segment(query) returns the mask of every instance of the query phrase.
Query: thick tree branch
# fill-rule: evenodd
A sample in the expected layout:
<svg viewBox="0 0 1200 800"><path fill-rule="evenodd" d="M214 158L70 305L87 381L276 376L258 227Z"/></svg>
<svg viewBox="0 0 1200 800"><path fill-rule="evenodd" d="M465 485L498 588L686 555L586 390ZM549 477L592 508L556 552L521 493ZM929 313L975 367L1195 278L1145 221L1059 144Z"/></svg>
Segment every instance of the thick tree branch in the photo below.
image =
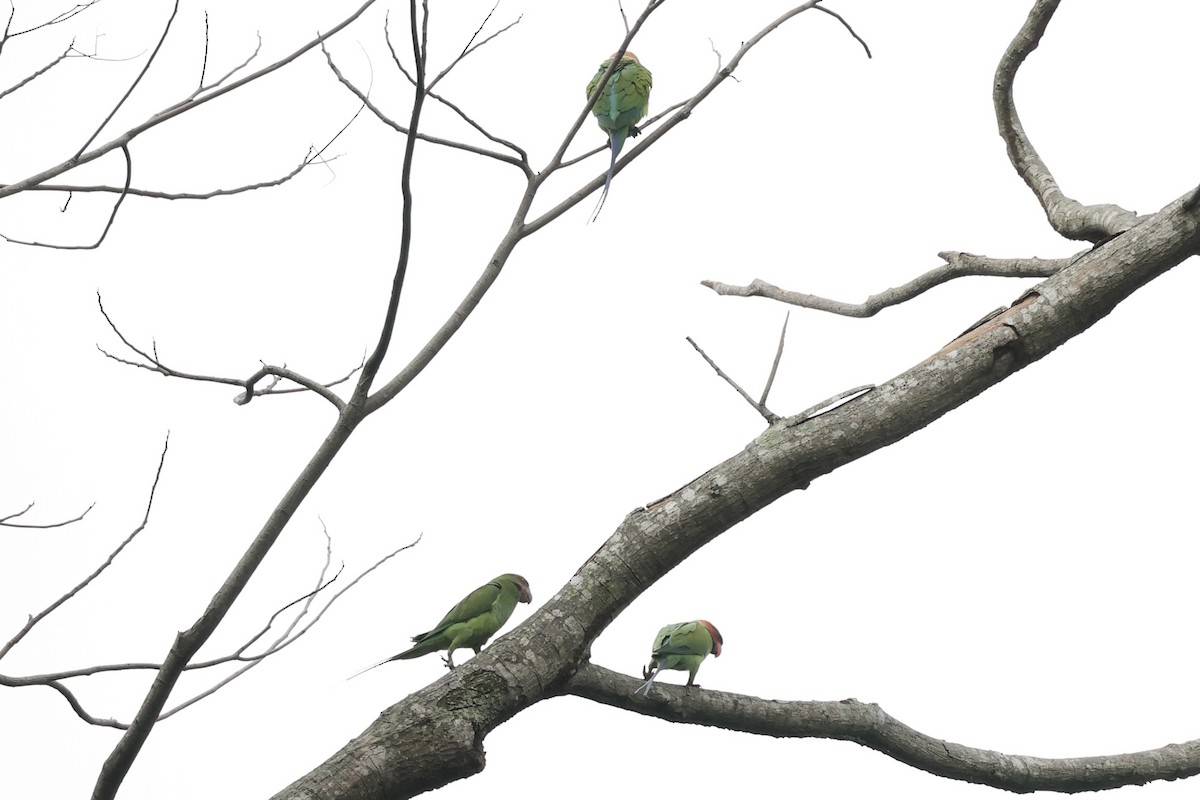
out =
<svg viewBox="0 0 1200 800"><path fill-rule="evenodd" d="M862 318L873 316L885 308L905 302L943 283L965 276L1032 277L1049 277L1076 260L1079 255L1066 259L998 259L961 252L943 251L937 255L947 262L902 285L870 296L862 303L850 303L783 289L758 278L745 286L732 285L706 279L700 283L720 295L746 297L762 297L802 307L846 316Z"/></svg>
<svg viewBox="0 0 1200 800"><path fill-rule="evenodd" d="M1005 141L1010 161L1021 177L1035 194L1054 230L1067 238L1098 243L1137 224L1140 219L1137 214L1112 204L1085 206L1064 194L1029 140L1018 115L1013 97L1013 86L1017 70L1038 45L1061 0L1037 0L1026 21L1001 58L995 74L993 98L1000 135Z"/></svg>
<svg viewBox="0 0 1200 800"><path fill-rule="evenodd" d="M864 703L852 698L839 701L779 701L732 693L659 684L667 699L643 698L632 693L642 681L592 664L584 664L566 685L566 692L601 703L673 722L701 725L779 738L820 738L855 742L931 774L1020 793L1047 791L1066 793L1103 790L1164 780L1174 780L1200 774L1200 739L1135 753L1071 758L1044 758L1009 754L957 744L928 736L904 724L873 703Z"/></svg>
<svg viewBox="0 0 1200 800"><path fill-rule="evenodd" d="M1024 295L1010 308L874 390L814 418L795 417L778 420L742 450L662 500L631 512L608 540L546 604L477 657L390 708L361 735L319 767L278 794L276 798L340 798L409 797L483 769L482 741L490 730L534 703L568 690L570 678L584 662L592 641L639 595L709 541L785 495L842 466L909 436L1085 331L1138 288L1200 251L1200 220L1183 209L1183 197L1137 226L1137 235L1120 236L1087 253ZM1123 765L1111 765L1107 769L1123 773Z"/></svg>

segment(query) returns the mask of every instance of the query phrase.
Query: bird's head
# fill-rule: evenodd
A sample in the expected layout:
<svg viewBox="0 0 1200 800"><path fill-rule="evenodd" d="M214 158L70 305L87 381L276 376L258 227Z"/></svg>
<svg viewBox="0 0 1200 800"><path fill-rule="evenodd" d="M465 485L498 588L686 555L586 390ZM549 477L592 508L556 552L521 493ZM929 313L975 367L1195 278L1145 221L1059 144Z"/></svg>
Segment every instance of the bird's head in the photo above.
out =
<svg viewBox="0 0 1200 800"><path fill-rule="evenodd" d="M707 629L711 636L713 643L711 652L714 656L719 657L721 653L723 642L723 637L715 626L711 622L701 619L697 621Z"/></svg>
<svg viewBox="0 0 1200 800"><path fill-rule="evenodd" d="M640 64L640 61L636 55L632 52L627 50L624 54L624 58L630 59ZM610 57L609 62L610 62L618 56L618 53L613 53Z"/></svg>
<svg viewBox="0 0 1200 800"><path fill-rule="evenodd" d="M523 603L531 603L532 597L529 585L526 579L519 575L510 573L502 576L496 580L506 580L514 584L518 589L518 602Z"/></svg>

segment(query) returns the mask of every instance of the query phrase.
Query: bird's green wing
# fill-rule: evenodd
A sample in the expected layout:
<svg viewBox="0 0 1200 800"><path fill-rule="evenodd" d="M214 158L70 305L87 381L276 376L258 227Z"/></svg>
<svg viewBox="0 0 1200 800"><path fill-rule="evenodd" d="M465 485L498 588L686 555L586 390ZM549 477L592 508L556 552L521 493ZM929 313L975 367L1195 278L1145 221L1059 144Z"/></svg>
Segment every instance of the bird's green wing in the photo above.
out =
<svg viewBox="0 0 1200 800"><path fill-rule="evenodd" d="M673 655L707 655L713 648L713 638L707 629L697 621L693 621L664 627L656 640L656 646L652 653L654 657Z"/></svg>
<svg viewBox="0 0 1200 800"><path fill-rule="evenodd" d="M428 633L420 635L423 637L443 630L452 624L464 622L491 611L496 600L500 596L501 588L497 583L493 582L477 588L464 598L445 615L435 628Z"/></svg>

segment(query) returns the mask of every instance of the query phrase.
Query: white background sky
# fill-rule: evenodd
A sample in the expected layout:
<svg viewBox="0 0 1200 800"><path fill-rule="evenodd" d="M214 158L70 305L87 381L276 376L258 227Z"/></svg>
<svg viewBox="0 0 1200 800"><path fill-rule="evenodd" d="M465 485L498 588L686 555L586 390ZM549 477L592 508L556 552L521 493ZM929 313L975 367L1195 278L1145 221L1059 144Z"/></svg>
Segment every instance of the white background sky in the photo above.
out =
<svg viewBox="0 0 1200 800"><path fill-rule="evenodd" d="M400 650L470 589L504 571L521 572L541 603L557 590L631 509L669 493L754 439L764 423L683 341L689 334L754 393L766 377L785 308L767 301L716 297L699 280L767 281L854 302L936 265L938 250L1057 258L1083 249L1056 236L1006 159L990 105L994 64L1027 15L1029 0L976 3L843 0L834 4L873 48L872 61L831 17L808 12L774 33L686 123L617 177L600 221L587 226L590 199L518 249L492 293L430 369L358 432L308 499L203 656L223 654L314 581L324 553L320 514L350 575L423 532L424 539L342 599L307 637L205 702L158 726L123 787L123 798L263 797L285 786L361 732L381 710L442 674L436 657L388 665L347 683L346 675ZM1078 340L918 434L791 495L719 538L648 591L594 643L595 662L636 675L661 624L706 616L725 633L725 652L700 670L703 686L773 698L870 700L924 733L973 746L1041 756L1099 755L1151 748L1200 736L1195 632L1194 347L1187 330L1198 282L1191 262L1147 286ZM329 151L341 157L278 189L200 203L128 199L104 247L91 253L0 246L0 514L37 502L29 521L55 521L98 503L83 523L51 531L1 531L0 640L95 567L139 520L166 431L172 441L150 526L100 580L45 621L0 666L9 675L163 658L175 633L191 624L329 427L332 408L301 394L234 406L230 388L174 381L105 360L94 347L120 348L96 309L96 290L126 334L181 370L247 377L262 359L330 380L357 363L379 329L398 243L400 137L365 114ZM1151 213L1196 184L1194 45L1200 11L1183 2L1065 2L1016 83L1026 129L1069 195ZM536 705L490 735L484 773L441 790L440 797L718 794L768 790L798 796L1000 797L998 791L932 777L850 743L770 739L678 726L566 697ZM314 53L289 68L136 140L133 182L143 188L197 192L277 177L344 125L357 105ZM615 2L504 1L493 23L523 22L458 68L441 89L489 129L524 146L543 165L583 105L583 87L623 34ZM83 143L144 63L167 16L166 3L106 0L68 25L9 41L0 60L0 83L7 86L61 51L71 37L122 63L71 62L0 102L0 181L12 182L59 162ZM884 381L932 353L987 311L1013 300L1032 282L971 278L864 321L796 311L770 407L788 415L855 384ZM402 367L478 276L523 187L515 169L421 144L414 182L418 233L387 375ZM185 1L161 56L102 140L188 95L198 79L208 9L211 73L242 61L262 31L264 65L349 13L354 3ZM86 797L117 732L83 725L52 690L0 691L0 765L7 797ZM668 2L632 47L654 74L652 113L693 93L725 57L790 3ZM0 205L0 233L77 244L101 230L110 199L25 195ZM339 65L397 119L408 118L408 96L382 44L383 4L331 44ZM151 675L82 678L71 684L92 714L130 720ZM491 6L474 2L433 3L431 59L436 71L456 54ZM548 183L543 210L602 170L602 155ZM1121 790L1112 797L1193 797L1195 781ZM115 154L68 177L118 184L124 162ZM432 106L427 131L470 139L463 125ZM46 16L41 0L19 4L16 26ZM571 152L604 142L589 120ZM214 679L192 675L177 690L180 701ZM408 13L395 3L394 33Z"/></svg>

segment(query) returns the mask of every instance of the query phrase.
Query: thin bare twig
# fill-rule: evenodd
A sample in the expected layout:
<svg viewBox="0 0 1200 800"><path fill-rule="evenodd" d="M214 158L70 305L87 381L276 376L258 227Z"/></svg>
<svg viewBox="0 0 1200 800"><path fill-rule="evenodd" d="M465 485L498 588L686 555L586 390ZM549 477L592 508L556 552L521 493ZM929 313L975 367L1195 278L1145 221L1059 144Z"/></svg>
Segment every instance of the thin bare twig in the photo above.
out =
<svg viewBox="0 0 1200 800"><path fill-rule="evenodd" d="M0 99L16 91L46 73L69 57L75 49L73 41L62 53L47 64L11 86L0 91Z"/></svg>
<svg viewBox="0 0 1200 800"><path fill-rule="evenodd" d="M852 317L863 318L872 316L885 308L905 302L941 284L957 278L969 276L988 276L1018 278L1044 278L1054 274L1075 261L1082 253L1070 258L1058 259L996 259L963 252L945 251L938 254L946 263L923 274L905 284L868 297L863 303L850 303L783 289L760 279L755 279L747 286L737 286L709 280L700 283L720 295L747 297L762 297L806 308Z"/></svg>
<svg viewBox="0 0 1200 800"><path fill-rule="evenodd" d="M85 11L99 2L99 0L89 0L86 2L75 4L72 8L58 14L46 21L29 28L14 33L9 36L7 27L5 31L4 38L13 38L64 22ZM12 5L14 14L16 5ZM0 39L0 47L4 41ZM11 26L11 15L9 22Z"/></svg>
<svg viewBox="0 0 1200 800"><path fill-rule="evenodd" d="M200 77L197 86L197 94L203 90L205 77L207 72L210 41L210 25L208 11L205 9L204 19L205 23L204 50L202 61L202 67Z"/></svg>
<svg viewBox="0 0 1200 800"><path fill-rule="evenodd" d="M865 40L857 34L847 21L839 14L821 5L815 5L815 10L820 11L834 17L842 24L855 40L857 40L863 47L868 58L872 58L872 54Z"/></svg>
<svg viewBox="0 0 1200 800"><path fill-rule="evenodd" d="M471 37L461 53L428 84L427 88L429 92L455 67L468 56L509 30L521 22L523 15L476 44L475 40L491 18L499 4L498 1Z"/></svg>
<svg viewBox="0 0 1200 800"><path fill-rule="evenodd" d="M111 565L115 559L134 538L143 531L148 524L156 491L164 466L169 444L169 432L164 442L160 459L151 488L142 520L124 540L113 550L102 564L75 586L37 614L29 617L26 623L0 650L0 660L14 647L43 619L72 598L85 588Z"/></svg>
<svg viewBox="0 0 1200 800"><path fill-rule="evenodd" d="M770 372L759 401L759 406L764 407L767 401L769 393L773 385L781 359L784 347L788 322L790 318L790 311L785 314L785 319L783 323L775 357Z"/></svg>
<svg viewBox="0 0 1200 800"><path fill-rule="evenodd" d="M514 165L523 170L529 177L532 173L527 162L527 156L521 148L512 143L492 135L464 114L458 108L441 97L430 93L433 98L445 104L461 116L487 138L512 149L520 154L520 158L468 144L418 132L415 138L435 144L476 154ZM382 122L403 135L409 135L409 129L389 117L369 99L369 92L363 92L344 75L333 61L329 53L325 51L327 63L339 81L350 91Z"/></svg>
<svg viewBox="0 0 1200 800"><path fill-rule="evenodd" d="M103 306L101 294L97 292L99 310L106 322L120 340L124 346L142 358L146 363L125 359L110 353L97 345L97 350L107 357L120 363L158 373L166 377L242 387L243 393L235 397L235 404L244 405L256 396L291 393L297 390L277 390L272 386L265 389L256 389L256 383L269 376L288 380L324 398L340 411L344 408L346 402L331 391L331 387L343 382L360 369L362 365L353 369L345 376L329 383L319 383L290 369L265 364L249 378L244 379L205 375L184 372L167 366L158 357L155 344L149 353L133 344L115 324Z"/></svg>
<svg viewBox="0 0 1200 800"><path fill-rule="evenodd" d="M34 507L35 503L31 501L24 509L0 518L0 526L23 529L50 529L66 526L82 520L95 506L95 501L80 514L73 518L52 523L39 524L17 523L9 521L24 515Z"/></svg>
<svg viewBox="0 0 1200 800"><path fill-rule="evenodd" d="M100 125L75 154L74 160L78 160L81 156L109 123L137 87L153 63L167 37L178 10L179 0L175 0L172 10L158 42L142 69L127 90Z"/></svg>
<svg viewBox="0 0 1200 800"><path fill-rule="evenodd" d="M296 167L286 174L276 179L250 184L229 189L218 189L207 192L169 192L132 188L125 190L120 187L101 185L44 184L32 187L26 191L38 191L76 193L125 193L126 195L154 199L177 200L203 200L234 195L266 188L273 188L290 181L308 167L316 163L326 164L336 160L341 156L319 157L320 153L310 148L307 155Z"/></svg>
<svg viewBox="0 0 1200 800"><path fill-rule="evenodd" d="M690 336L685 338L713 369L716 373L738 392L770 425L776 422L780 417L769 410L763 403L754 401L743 388L720 368L711 357L706 354Z"/></svg>

